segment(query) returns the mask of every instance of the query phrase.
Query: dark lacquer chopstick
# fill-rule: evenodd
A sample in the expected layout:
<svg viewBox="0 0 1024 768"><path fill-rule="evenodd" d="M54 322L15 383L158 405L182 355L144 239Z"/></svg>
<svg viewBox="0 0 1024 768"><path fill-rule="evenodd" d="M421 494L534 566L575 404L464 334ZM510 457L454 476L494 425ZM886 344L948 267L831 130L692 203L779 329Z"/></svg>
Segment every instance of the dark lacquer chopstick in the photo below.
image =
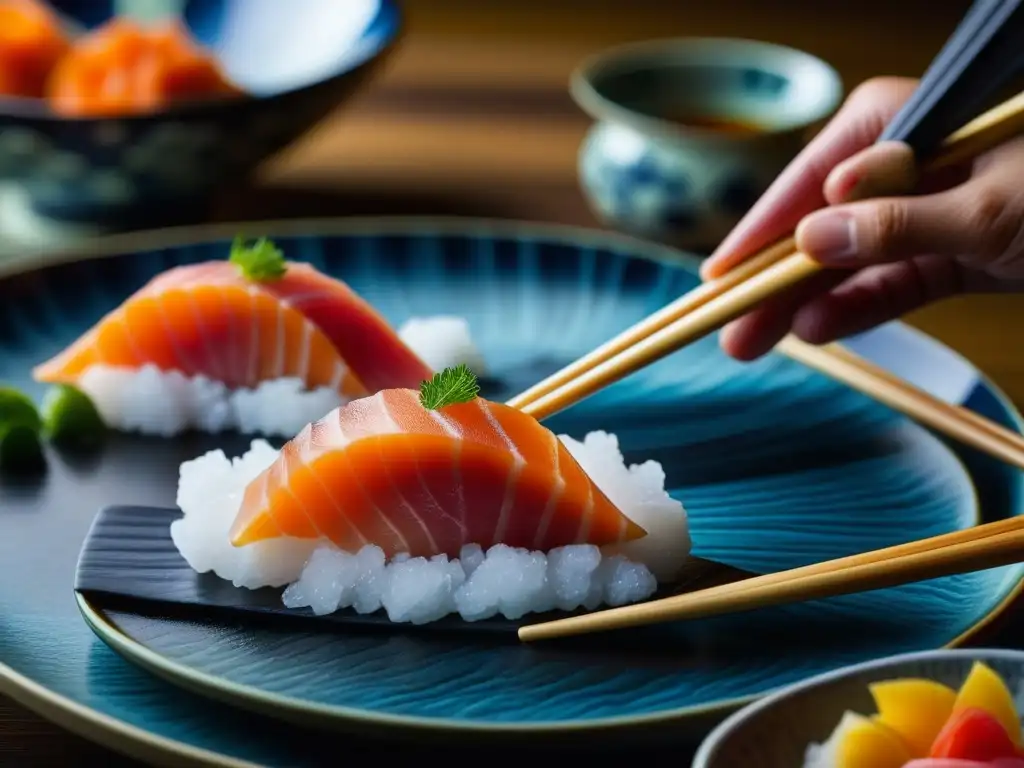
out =
<svg viewBox="0 0 1024 768"><path fill-rule="evenodd" d="M968 122L994 103L1000 92L1019 75L1024 67L1024 0L977 0L963 19L923 76L916 92L893 118L880 136L879 141L903 141L911 146L919 158L933 153L953 130Z"/></svg>

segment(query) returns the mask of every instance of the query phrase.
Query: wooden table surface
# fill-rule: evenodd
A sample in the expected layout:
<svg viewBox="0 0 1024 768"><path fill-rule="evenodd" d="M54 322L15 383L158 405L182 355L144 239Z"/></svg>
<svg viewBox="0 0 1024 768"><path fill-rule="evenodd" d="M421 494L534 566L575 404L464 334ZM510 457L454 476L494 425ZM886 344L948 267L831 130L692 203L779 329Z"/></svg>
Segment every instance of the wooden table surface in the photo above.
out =
<svg viewBox="0 0 1024 768"><path fill-rule="evenodd" d="M598 226L584 204L575 179L576 150L589 122L566 95L567 78L580 59L609 45L646 38L676 36L726 36L756 38L799 47L822 57L839 69L847 89L876 74L920 75L969 4L966 0L868 0L816 3L793 0L715 0L707 2L572 0L481 3L477 0L406 0L406 37L379 80L305 139L264 167L252 189L219 200L213 218L230 221L266 217L380 214L474 215ZM1002 333L1024 327L1024 296L987 296L952 300L916 314L909 320L964 354L1020 403L1024 403L1024 356ZM136 766L56 728L14 703L0 698L0 766Z"/></svg>

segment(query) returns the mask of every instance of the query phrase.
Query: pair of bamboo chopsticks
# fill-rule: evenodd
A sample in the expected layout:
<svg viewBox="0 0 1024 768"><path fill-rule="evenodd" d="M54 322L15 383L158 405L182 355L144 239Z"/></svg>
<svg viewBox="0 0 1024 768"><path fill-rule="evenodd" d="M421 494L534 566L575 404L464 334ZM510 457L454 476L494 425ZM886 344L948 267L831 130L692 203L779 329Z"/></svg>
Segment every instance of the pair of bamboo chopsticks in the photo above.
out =
<svg viewBox="0 0 1024 768"><path fill-rule="evenodd" d="M750 310L765 299L820 271L822 267L803 254L795 251L792 237L774 244L721 277L706 282L578 360L507 402L541 420L712 332ZM1024 468L1024 438L968 410L945 403L835 344L816 348L789 336L777 347L780 352L902 412L936 430L1009 463ZM928 168L932 170L971 159L1024 131L1024 92L982 115L948 138ZM911 179L893 180L888 194L911 183Z"/></svg>
<svg viewBox="0 0 1024 768"><path fill-rule="evenodd" d="M794 239L788 238L767 248L720 278L708 281L598 348L509 401L509 405L541 419L545 418L720 328L728 322L748 312L766 299L822 271L823 267L804 254L796 251ZM977 118L949 137L927 168L933 170L964 162L989 150L1024 131L1024 92Z"/></svg>
<svg viewBox="0 0 1024 768"><path fill-rule="evenodd" d="M783 603L823 598L1006 565L1024 559L1024 520L1016 518L946 535L641 604L522 627L518 636L525 642L714 615ZM793 253L792 239L775 244L719 279L709 281L508 403L541 419L701 337L750 310L763 299L817 272L821 268L801 253ZM835 344L816 348L788 336L777 348L786 355L863 392L952 437L1017 466L1024 467L1024 438L970 411L945 403ZM1024 131L1024 92L984 114L948 138L929 169L966 161Z"/></svg>
<svg viewBox="0 0 1024 768"><path fill-rule="evenodd" d="M1007 565L1024 559L1024 519L1017 517L892 547L824 562L640 604L521 627L518 634L522 641L536 641L646 625L670 621L702 618L785 603L817 599L890 587L906 583Z"/></svg>

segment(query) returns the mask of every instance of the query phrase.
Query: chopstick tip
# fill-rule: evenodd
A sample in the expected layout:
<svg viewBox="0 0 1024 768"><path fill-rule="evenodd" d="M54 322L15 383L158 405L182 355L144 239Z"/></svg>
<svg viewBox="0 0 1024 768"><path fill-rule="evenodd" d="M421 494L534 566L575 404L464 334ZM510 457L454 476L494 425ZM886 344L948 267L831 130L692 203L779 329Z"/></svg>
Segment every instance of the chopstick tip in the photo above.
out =
<svg viewBox="0 0 1024 768"><path fill-rule="evenodd" d="M594 618L604 612L562 619L558 619L521 626L517 632L519 640L525 643L556 639L576 635L585 634L590 626L595 625Z"/></svg>
<svg viewBox="0 0 1024 768"><path fill-rule="evenodd" d="M546 640L551 640L643 625L657 620L656 616L650 616L650 603L635 604L605 609L581 615L524 625L516 631L520 642L536 642Z"/></svg>

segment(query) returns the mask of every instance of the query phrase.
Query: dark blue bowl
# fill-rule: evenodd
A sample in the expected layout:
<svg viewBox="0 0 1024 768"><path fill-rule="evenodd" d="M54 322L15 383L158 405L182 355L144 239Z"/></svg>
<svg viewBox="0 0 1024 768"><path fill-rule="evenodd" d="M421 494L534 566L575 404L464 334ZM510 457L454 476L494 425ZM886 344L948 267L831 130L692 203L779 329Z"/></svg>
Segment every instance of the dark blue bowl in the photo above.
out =
<svg viewBox="0 0 1024 768"><path fill-rule="evenodd" d="M214 53L229 77L247 92L243 97L180 105L158 113L126 117L69 119L52 114L42 100L0 99L0 178L11 190L2 201L1 230L23 229L43 223L77 232L99 232L179 223L204 208L215 188L239 182L264 160L296 140L358 88L381 61L400 31L400 15L391 0L182 0L184 21L195 36ZM90 29L109 19L120 4L112 0L51 0L51 4L72 23ZM142 1L136 7L160 4Z"/></svg>

